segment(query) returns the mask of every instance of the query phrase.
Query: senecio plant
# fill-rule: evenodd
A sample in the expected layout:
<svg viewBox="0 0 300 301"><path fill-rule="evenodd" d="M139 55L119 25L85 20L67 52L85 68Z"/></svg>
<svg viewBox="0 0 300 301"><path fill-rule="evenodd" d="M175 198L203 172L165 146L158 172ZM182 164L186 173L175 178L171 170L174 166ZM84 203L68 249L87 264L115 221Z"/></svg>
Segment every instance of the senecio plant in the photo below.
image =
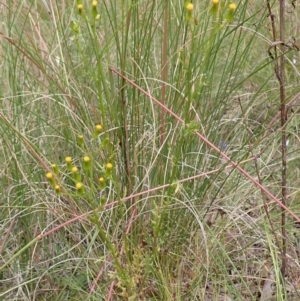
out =
<svg viewBox="0 0 300 301"><path fill-rule="evenodd" d="M57 195L82 196L93 201L95 193L102 192L108 187L108 183L112 182L113 172L113 164L108 159L108 162L104 162L102 166L100 162L94 162L92 157L86 154L77 159L73 158L70 156L65 156L65 164L60 167L55 163L51 165L51 171L45 174L50 185L54 190ZM77 143L80 150L84 152L88 149L85 145L84 136L80 135L77 138ZM98 124L95 126L92 140L97 140L102 130L102 126ZM96 206L101 205L94 202L88 202Z"/></svg>
<svg viewBox="0 0 300 301"><path fill-rule="evenodd" d="M92 17L94 20L98 20L100 19L100 15L98 13L97 8L98 2L94 0L95 1L92 1L91 9L91 13ZM86 14L89 13L84 11L84 6L81 1L77 1L78 14L81 16L86 17L90 17Z"/></svg>
<svg viewBox="0 0 300 301"><path fill-rule="evenodd" d="M211 13L214 19L223 20L225 19L229 23L233 21L234 17L234 14L236 10L237 6L236 4L232 2L227 6L225 6L225 3L218 0L212 0L211 3ZM194 4L188 0L186 0L185 3L186 17L186 19L189 23L192 19L193 21ZM195 20L195 24L197 24L196 17Z"/></svg>
<svg viewBox="0 0 300 301"><path fill-rule="evenodd" d="M224 12L224 3L220 3L220 1L218 0L212 0L211 12L214 17L220 17L220 14ZM234 13L237 7L237 5L236 4L231 2L228 7L228 10L225 18L227 22L232 22L234 17Z"/></svg>

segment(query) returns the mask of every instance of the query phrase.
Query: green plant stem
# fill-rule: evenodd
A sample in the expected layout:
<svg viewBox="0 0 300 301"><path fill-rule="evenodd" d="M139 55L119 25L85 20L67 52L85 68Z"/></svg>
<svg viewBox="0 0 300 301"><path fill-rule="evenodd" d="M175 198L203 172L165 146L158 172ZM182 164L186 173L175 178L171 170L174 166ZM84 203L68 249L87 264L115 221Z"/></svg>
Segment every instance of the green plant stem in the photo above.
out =
<svg viewBox="0 0 300 301"><path fill-rule="evenodd" d="M281 140L282 144L281 148L282 152L282 175L281 184L282 202L286 207L287 197L287 155L286 146L287 148L286 129L287 117L286 108L285 75L285 54L284 56L285 48L285 12L286 0L280 0L280 39L283 43L281 45L280 68L279 71L280 97L281 107L281 126L282 130L281 133ZM287 238L286 233L286 213L284 209L282 209L282 216L281 214L282 222L282 265L281 270L282 276L282 280L284 280L286 269L287 260L286 251L286 242Z"/></svg>
<svg viewBox="0 0 300 301"><path fill-rule="evenodd" d="M166 90L167 70L167 50L168 46L167 42L168 34L168 5L169 1L167 0L165 2L164 12L163 23L163 35L162 56L161 78L162 80L161 91L161 101L164 106L165 103ZM165 138L165 112L161 107L161 126L160 139L160 143L162 146Z"/></svg>

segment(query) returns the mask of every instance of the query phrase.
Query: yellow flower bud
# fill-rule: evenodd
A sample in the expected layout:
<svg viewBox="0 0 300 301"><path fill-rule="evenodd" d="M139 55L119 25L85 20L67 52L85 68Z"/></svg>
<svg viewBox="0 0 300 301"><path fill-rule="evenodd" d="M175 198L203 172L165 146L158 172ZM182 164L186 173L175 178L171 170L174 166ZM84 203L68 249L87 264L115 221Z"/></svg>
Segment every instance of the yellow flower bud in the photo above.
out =
<svg viewBox="0 0 300 301"><path fill-rule="evenodd" d="M56 164L52 164L52 168L54 173L57 175L59 175L59 169L57 165Z"/></svg>
<svg viewBox="0 0 300 301"><path fill-rule="evenodd" d="M219 4L219 0L212 0L212 5L211 12L214 16L217 15L218 11Z"/></svg>
<svg viewBox="0 0 300 301"><path fill-rule="evenodd" d="M98 15L97 8L97 1L93 1L92 4L92 13L94 18L96 19L97 15Z"/></svg>
<svg viewBox="0 0 300 301"><path fill-rule="evenodd" d="M65 159L66 163L71 163L72 159L71 157L66 157Z"/></svg>
<svg viewBox="0 0 300 301"><path fill-rule="evenodd" d="M82 14L83 4L78 4L78 7L77 5L79 15L81 15Z"/></svg>
<svg viewBox="0 0 300 301"><path fill-rule="evenodd" d="M73 166L72 165L72 158L68 156L68 157L65 158L65 162L67 163L67 168L70 172L71 171Z"/></svg>
<svg viewBox="0 0 300 301"><path fill-rule="evenodd" d="M83 166L84 170L89 170L91 167L91 160L89 156L84 156L83 161Z"/></svg>
<svg viewBox="0 0 300 301"><path fill-rule="evenodd" d="M194 9L194 5L192 3L188 3L190 4L187 4L186 8L188 11L192 11Z"/></svg>
<svg viewBox="0 0 300 301"><path fill-rule="evenodd" d="M76 189L79 194L82 194L84 191L84 187L82 183L81 182L77 182L79 183L76 183Z"/></svg>
<svg viewBox="0 0 300 301"><path fill-rule="evenodd" d="M84 137L81 135L80 134L77 138L77 142L79 146L79 147L83 148L84 146Z"/></svg>
<svg viewBox="0 0 300 301"><path fill-rule="evenodd" d="M55 185L55 190L56 194L61 194L60 186L59 185Z"/></svg>
<svg viewBox="0 0 300 301"><path fill-rule="evenodd" d="M236 9L236 7L237 7L235 3L231 3L229 6L229 10L227 14L226 19L228 22L232 22L234 17L234 13Z"/></svg>
<svg viewBox="0 0 300 301"><path fill-rule="evenodd" d="M192 3L188 3L186 6L187 13L186 16L187 21L190 21L192 18L192 12L194 8L194 5Z"/></svg>
<svg viewBox="0 0 300 301"><path fill-rule="evenodd" d="M102 130L102 126L99 124L98 123L95 127L93 135L94 139L95 137L96 139Z"/></svg>
<svg viewBox="0 0 300 301"><path fill-rule="evenodd" d="M46 174L46 178L49 180L53 178L53 176L51 172L49 172Z"/></svg>
<svg viewBox="0 0 300 301"><path fill-rule="evenodd" d="M55 180L52 173L50 172L49 171L46 175L46 177L51 185L51 186L55 187L56 183L55 184Z"/></svg>
<svg viewBox="0 0 300 301"><path fill-rule="evenodd" d="M71 171L73 175L74 179L76 182L80 182L81 181L81 177L79 173L78 172L78 168L76 167L72 167Z"/></svg>
<svg viewBox="0 0 300 301"><path fill-rule="evenodd" d="M111 170L113 167L114 166L110 163L108 163L107 162L106 167L107 170Z"/></svg>
<svg viewBox="0 0 300 301"><path fill-rule="evenodd" d="M101 189L105 188L106 184L105 186L105 181L104 177L100 177L99 180L100 185Z"/></svg>
<svg viewBox="0 0 300 301"><path fill-rule="evenodd" d="M99 124L95 126L95 129L99 132L102 130L102 126Z"/></svg>
<svg viewBox="0 0 300 301"><path fill-rule="evenodd" d="M234 11L236 8L237 7L235 3L231 3L229 6L229 9Z"/></svg>

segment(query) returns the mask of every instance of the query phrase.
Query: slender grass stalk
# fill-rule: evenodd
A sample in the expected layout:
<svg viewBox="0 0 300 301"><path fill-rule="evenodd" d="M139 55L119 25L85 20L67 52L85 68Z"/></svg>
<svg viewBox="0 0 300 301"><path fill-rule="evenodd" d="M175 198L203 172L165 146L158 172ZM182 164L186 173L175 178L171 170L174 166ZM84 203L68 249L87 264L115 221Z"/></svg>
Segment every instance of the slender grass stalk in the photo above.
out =
<svg viewBox="0 0 300 301"><path fill-rule="evenodd" d="M285 42L286 38L285 21L285 9L286 3L284 0L280 0L280 17L279 23L280 39L282 43L280 48L281 52L279 69L275 70L278 74L278 79L280 87L280 93L281 115L281 123L282 133L281 141L282 163L282 184L281 182L282 190L282 202L285 206L287 203L287 140L286 135L287 113L286 109L285 72ZM282 209L282 247L282 265L281 270L283 281L286 273L287 261L287 245L286 222L286 212Z"/></svg>
<svg viewBox="0 0 300 301"><path fill-rule="evenodd" d="M161 87L161 101L163 105L165 104L166 90L167 70L168 72L167 65L167 60L168 38L168 9L169 1L165 1L164 6L163 28L163 33L162 52L162 56L161 77L162 82ZM165 112L162 108L161 111L161 138L160 143L162 146L165 138Z"/></svg>
<svg viewBox="0 0 300 301"><path fill-rule="evenodd" d="M281 187L282 203L286 206L287 196L287 141L286 134L287 114L286 110L285 73L285 47L286 49L285 40L286 33L285 30L285 5L286 5L284 1L279 1L280 5L279 6L279 27L280 49L280 57L278 54L277 47L275 44L274 50L274 54L275 74L277 78L279 84L280 94L280 109L281 131L281 158L282 162L281 183ZM281 269L283 282L287 263L286 246L287 242L286 227L286 213L284 209L282 209L281 221L282 227L282 244L281 255L282 265ZM275 23L275 17L272 12L271 7L269 1L267 1L268 8L272 26L273 41L276 43L277 39Z"/></svg>

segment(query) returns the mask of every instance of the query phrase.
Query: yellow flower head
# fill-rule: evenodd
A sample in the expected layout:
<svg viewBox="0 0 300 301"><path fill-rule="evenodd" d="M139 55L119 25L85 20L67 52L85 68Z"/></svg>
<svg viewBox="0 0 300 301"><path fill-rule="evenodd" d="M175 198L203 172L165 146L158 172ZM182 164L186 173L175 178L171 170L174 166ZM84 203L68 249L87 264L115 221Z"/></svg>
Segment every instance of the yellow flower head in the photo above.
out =
<svg viewBox="0 0 300 301"><path fill-rule="evenodd" d="M78 6L78 10L82 10L83 8L83 4L78 4L77 8Z"/></svg>
<svg viewBox="0 0 300 301"><path fill-rule="evenodd" d="M46 177L49 181L50 180L53 178L53 174L50 172L49 171L46 175Z"/></svg>
<svg viewBox="0 0 300 301"><path fill-rule="evenodd" d="M235 3L232 3L229 5L229 9L233 11L236 9L237 5Z"/></svg>
<svg viewBox="0 0 300 301"><path fill-rule="evenodd" d="M93 138L97 138L102 130L103 129L102 125L98 124L96 125L95 126L93 136Z"/></svg>
<svg viewBox="0 0 300 301"><path fill-rule="evenodd" d="M188 11L192 11L194 9L194 5L192 3L188 3L190 4L187 4L186 8Z"/></svg>
<svg viewBox="0 0 300 301"><path fill-rule="evenodd" d="M99 132L102 130L102 126L99 124L98 123L95 127L95 130Z"/></svg>
<svg viewBox="0 0 300 301"><path fill-rule="evenodd" d="M94 0L92 3L92 6L95 7L97 6L97 1Z"/></svg>
<svg viewBox="0 0 300 301"><path fill-rule="evenodd" d="M231 3L229 6L229 10L226 16L226 19L229 23L233 21L236 8L237 8L237 5L235 3Z"/></svg>
<svg viewBox="0 0 300 301"><path fill-rule="evenodd" d="M211 12L213 16L217 16L219 8L219 0L212 0L212 3Z"/></svg>
<svg viewBox="0 0 300 301"><path fill-rule="evenodd" d="M83 148L84 146L84 139L83 135L79 135L77 138L77 142L79 146L79 147Z"/></svg>
<svg viewBox="0 0 300 301"><path fill-rule="evenodd" d="M50 183L52 187L55 187L56 183L55 184L55 179L53 178L53 174L50 172L49 171L46 175L46 177Z"/></svg>
<svg viewBox="0 0 300 301"><path fill-rule="evenodd" d="M62 193L61 192L60 187L59 185L55 185L55 192L58 194Z"/></svg>
<svg viewBox="0 0 300 301"><path fill-rule="evenodd" d="M72 167L72 171L71 169L72 173L74 173L74 174L78 172L78 168L76 167Z"/></svg>
<svg viewBox="0 0 300 301"><path fill-rule="evenodd" d="M79 194L83 194L84 190L84 187L82 183L81 182L77 182L76 185L76 189Z"/></svg>
<svg viewBox="0 0 300 301"><path fill-rule="evenodd" d="M58 164L52 164L52 168L53 172L57 175L59 175L59 169L57 165Z"/></svg>
<svg viewBox="0 0 300 301"><path fill-rule="evenodd" d="M78 190L82 190L83 186L83 184L79 182L80 183L76 183L76 189Z"/></svg>
<svg viewBox="0 0 300 301"><path fill-rule="evenodd" d="M106 169L109 170L111 170L113 166L111 163L107 163L106 165Z"/></svg>
<svg viewBox="0 0 300 301"><path fill-rule="evenodd" d="M72 162L72 158L68 156L68 157L65 158L65 162L67 163L71 163Z"/></svg>
<svg viewBox="0 0 300 301"><path fill-rule="evenodd" d="M67 168L70 172L72 169L72 158L68 156L68 157L65 158L65 162L67 163Z"/></svg>
<svg viewBox="0 0 300 301"><path fill-rule="evenodd" d="M104 177L100 177L99 179L99 183L101 188L104 189L106 185L105 180L105 178Z"/></svg>
<svg viewBox="0 0 300 301"><path fill-rule="evenodd" d="M91 169L92 165L91 158L88 156L84 156L83 159L83 169L86 171Z"/></svg>

